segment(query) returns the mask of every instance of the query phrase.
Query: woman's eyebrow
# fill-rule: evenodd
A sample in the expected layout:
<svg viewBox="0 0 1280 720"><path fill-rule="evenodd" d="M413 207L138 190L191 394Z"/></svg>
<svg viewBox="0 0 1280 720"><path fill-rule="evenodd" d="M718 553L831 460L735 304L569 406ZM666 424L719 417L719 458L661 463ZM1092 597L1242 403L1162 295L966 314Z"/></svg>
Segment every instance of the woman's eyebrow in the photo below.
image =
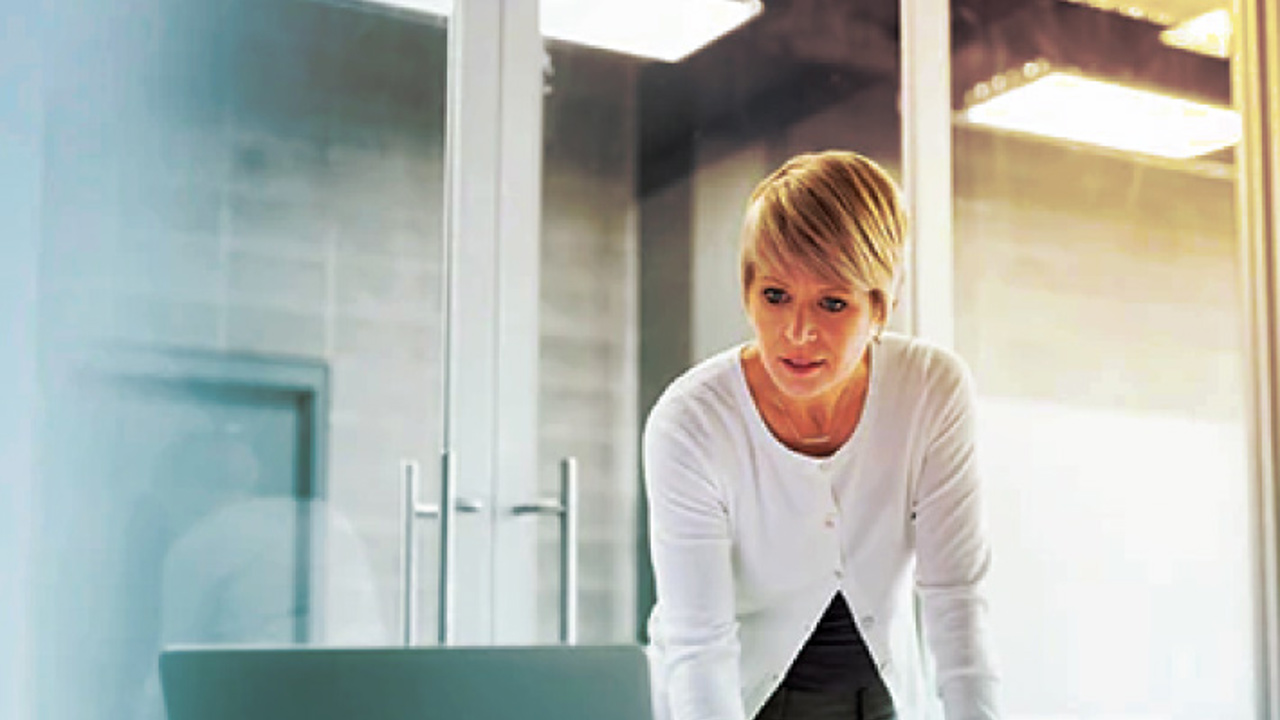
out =
<svg viewBox="0 0 1280 720"><path fill-rule="evenodd" d="M855 295L856 289L850 286L837 284L822 285L817 289L820 294ZM764 274L758 277L758 282L762 284L780 286L785 288L792 284L792 283L772 275Z"/></svg>

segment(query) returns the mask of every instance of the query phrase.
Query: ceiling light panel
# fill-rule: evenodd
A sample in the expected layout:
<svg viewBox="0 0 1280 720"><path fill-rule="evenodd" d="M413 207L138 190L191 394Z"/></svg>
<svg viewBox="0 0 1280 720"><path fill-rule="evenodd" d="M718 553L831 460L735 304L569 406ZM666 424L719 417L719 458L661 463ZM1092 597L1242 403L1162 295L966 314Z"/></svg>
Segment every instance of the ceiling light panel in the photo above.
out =
<svg viewBox="0 0 1280 720"><path fill-rule="evenodd" d="M750 20L763 10L761 0L540 0L541 34L550 39L650 59L672 62L679 61ZM440 16L449 16L453 5L452 0L376 0L380 4Z"/></svg>
<svg viewBox="0 0 1280 720"><path fill-rule="evenodd" d="M1074 73L1051 71L1031 81L1001 92L984 91L976 94L978 101L961 114L969 123L1167 158L1189 159L1231 146L1238 142L1241 134L1241 119L1233 110L1085 77Z"/></svg>
<svg viewBox="0 0 1280 720"><path fill-rule="evenodd" d="M1230 11L1226 9L1218 9L1188 20L1161 33L1160 38L1167 45L1218 58L1227 59L1230 53L1232 30L1232 20Z"/></svg>

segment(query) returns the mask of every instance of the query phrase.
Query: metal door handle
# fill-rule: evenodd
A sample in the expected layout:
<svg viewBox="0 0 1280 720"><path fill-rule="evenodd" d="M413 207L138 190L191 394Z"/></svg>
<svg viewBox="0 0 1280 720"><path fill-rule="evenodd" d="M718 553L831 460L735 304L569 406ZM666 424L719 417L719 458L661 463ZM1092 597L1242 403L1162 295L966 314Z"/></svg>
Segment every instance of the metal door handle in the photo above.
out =
<svg viewBox="0 0 1280 720"><path fill-rule="evenodd" d="M577 459L571 456L561 459L560 468L561 489L559 498L542 498L531 503L512 506L512 513L516 515L554 515L560 518L561 550L560 556L561 568L560 599L561 626L560 641L564 644L577 644L577 603L578 571L577 553L578 539L578 474Z"/></svg>
<svg viewBox="0 0 1280 720"><path fill-rule="evenodd" d="M418 547L417 520L421 518L439 518L440 524L439 612L438 639L440 644L448 644L452 639L452 589L454 518L457 512L477 513L484 509L483 502L474 499L457 497L449 470L448 452L442 455L441 490L441 502L437 504L424 504L419 502L420 468L418 461L408 459L401 462L403 485L402 508L401 618L402 644L411 646L417 636ZM441 514L441 507L449 508L448 512Z"/></svg>

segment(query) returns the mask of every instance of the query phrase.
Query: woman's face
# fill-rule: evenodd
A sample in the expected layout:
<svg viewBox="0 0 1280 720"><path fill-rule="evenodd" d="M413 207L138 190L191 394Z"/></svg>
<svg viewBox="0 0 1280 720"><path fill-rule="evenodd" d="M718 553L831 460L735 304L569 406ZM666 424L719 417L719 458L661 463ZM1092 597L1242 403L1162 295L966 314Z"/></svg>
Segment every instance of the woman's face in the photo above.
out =
<svg viewBox="0 0 1280 720"><path fill-rule="evenodd" d="M831 283L802 270L761 263L747 292L746 313L754 330L761 361L775 386L794 399L835 399L856 373L877 322L875 307L869 292Z"/></svg>

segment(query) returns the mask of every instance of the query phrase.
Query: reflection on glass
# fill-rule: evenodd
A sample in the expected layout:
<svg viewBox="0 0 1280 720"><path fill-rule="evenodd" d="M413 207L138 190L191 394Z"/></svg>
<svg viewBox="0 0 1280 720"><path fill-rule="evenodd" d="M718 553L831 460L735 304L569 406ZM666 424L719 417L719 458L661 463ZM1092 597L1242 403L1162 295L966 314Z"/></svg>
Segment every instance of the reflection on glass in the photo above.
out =
<svg viewBox="0 0 1280 720"><path fill-rule="evenodd" d="M1250 516L1243 417L1234 171L1231 148L1184 159L1163 159L1101 147L1096 138L1071 141L1011 134L958 121L955 131L955 300L958 350L972 363L978 386L994 560L990 584L993 636L1002 671L1006 715L1011 718L1222 718L1254 716ZM1172 47L1161 39L1167 28L1224 5L1213 0L1182 3L1136 2L1126 13L1078 3L1048 2L1002 11L983 3L953 0L955 110L979 84L1041 58L1099 80L1228 108L1230 68L1227 61ZM1031 111L1096 127L1130 125L1136 118L1114 103L1077 103L1069 109L1033 105ZM1161 137L1169 125L1149 120L1132 131L1148 141Z"/></svg>
<svg viewBox="0 0 1280 720"><path fill-rule="evenodd" d="M158 615L138 620L158 625L157 642L145 665L150 668L143 690L139 718L164 718L156 668L159 650L175 645L257 645L326 644L368 646L387 644L391 639L380 618L378 592L363 542L347 518L322 501L300 500L284 495L261 495L270 485L262 483L262 465L253 446L236 432L193 433L163 448L155 480L136 506L130 530L141 541L129 557L160 557ZM312 599L320 581L327 578L338 592L325 595L322 603Z"/></svg>

